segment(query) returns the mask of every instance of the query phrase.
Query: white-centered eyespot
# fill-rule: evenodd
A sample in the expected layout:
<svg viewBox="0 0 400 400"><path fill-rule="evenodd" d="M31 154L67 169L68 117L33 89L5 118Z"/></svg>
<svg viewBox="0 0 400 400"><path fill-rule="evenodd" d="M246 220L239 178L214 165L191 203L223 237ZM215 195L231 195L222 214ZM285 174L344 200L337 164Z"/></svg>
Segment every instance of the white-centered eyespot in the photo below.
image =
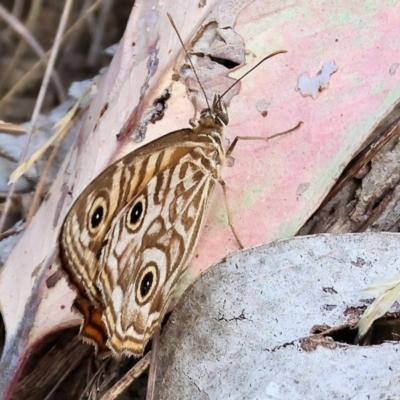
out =
<svg viewBox="0 0 400 400"><path fill-rule="evenodd" d="M135 232L140 228L143 220L146 213L147 207L147 203L146 198L142 193L138 198L134 200L133 204L127 212L126 221L127 228L131 231Z"/></svg>
<svg viewBox="0 0 400 400"><path fill-rule="evenodd" d="M88 225L88 229L90 233L95 234L102 223L106 218L108 211L108 203L105 197L99 195L93 203L89 211Z"/></svg>
<svg viewBox="0 0 400 400"><path fill-rule="evenodd" d="M137 281L136 294L136 299L138 304L142 305L150 299L154 293L158 285L159 277L157 266L155 263L149 263L143 270L140 274Z"/></svg>

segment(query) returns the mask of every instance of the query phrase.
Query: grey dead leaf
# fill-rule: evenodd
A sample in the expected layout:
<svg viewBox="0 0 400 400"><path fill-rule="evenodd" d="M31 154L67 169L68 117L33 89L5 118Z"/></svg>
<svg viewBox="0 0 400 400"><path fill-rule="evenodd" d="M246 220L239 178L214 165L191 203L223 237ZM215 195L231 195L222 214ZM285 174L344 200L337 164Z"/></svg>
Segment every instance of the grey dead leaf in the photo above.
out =
<svg viewBox="0 0 400 400"><path fill-rule="evenodd" d="M94 83L92 83L87 87L75 102L70 110L59 120L55 123L54 128L57 128L56 132L32 154L29 158L19 165L11 175L8 184L14 183L25 173L32 167L34 163L42 158L47 150L58 140L63 140L66 135L70 133L71 128L70 124L72 124L74 118L78 112L82 104L87 104L92 96L90 96Z"/></svg>
<svg viewBox="0 0 400 400"><path fill-rule="evenodd" d="M0 131L0 166L0 192L7 192L10 178L17 166L21 151L25 142L28 123L20 125L20 134L9 133L6 127L4 131ZM40 150L53 135L53 125L64 116L73 103L69 100L56 108L48 116L42 115L40 116L29 146L28 155L30 157L36 152L40 152ZM33 159L25 168L20 170L19 179L16 184L16 192L32 190L40 177L46 161L38 156ZM65 156L70 145L74 138L73 132L63 146L52 168L48 182L52 181L56 172Z"/></svg>
<svg viewBox="0 0 400 400"><path fill-rule="evenodd" d="M9 254L11 250L19 240L22 235L23 231L25 227L25 224L21 222L17 223L10 232L6 232L1 235L2 237L0 243L0 269L7 259Z"/></svg>
<svg viewBox="0 0 400 400"><path fill-rule="evenodd" d="M400 343L388 342L374 346L360 346L336 342L329 336L310 335L311 329L316 326L337 327L354 322L354 315L350 311L365 306L365 296L355 292L366 284L375 282L379 277L400 274L400 262L398 251L400 240L398 234L376 233L321 235L284 240L238 252L205 272L181 298L164 331L159 355L155 398L169 399L184 398L197 399L242 398L277 399L305 399L313 392L313 398L375 398L395 396L399 393L398 372L400 365L398 354Z"/></svg>

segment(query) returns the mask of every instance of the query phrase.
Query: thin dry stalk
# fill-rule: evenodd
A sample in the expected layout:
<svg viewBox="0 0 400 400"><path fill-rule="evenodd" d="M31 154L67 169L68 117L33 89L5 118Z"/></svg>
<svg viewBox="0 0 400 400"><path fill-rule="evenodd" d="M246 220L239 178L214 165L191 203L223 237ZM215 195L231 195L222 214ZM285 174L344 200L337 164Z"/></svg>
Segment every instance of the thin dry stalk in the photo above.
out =
<svg viewBox="0 0 400 400"><path fill-rule="evenodd" d="M24 39L18 47L13 58L2 75L0 82L0 91L9 78L10 72L14 70L16 64L17 65L25 50L25 43L27 43L38 56L40 58L45 56L45 52L38 41L35 38L23 24L11 14L7 10L5 7L0 4L0 17L17 33ZM62 102L66 100L66 95L60 79L56 71L52 71L51 75L55 86L59 101ZM24 46L21 46L23 42Z"/></svg>
<svg viewBox="0 0 400 400"><path fill-rule="evenodd" d="M10 101L17 93L25 87L32 77L34 77L38 69L42 67L46 63L47 59L52 51L51 49L45 53L44 57L37 61L35 65L24 75L20 79L16 85L0 99L0 108L4 107L6 103ZM78 19L67 31L62 39L61 44L64 44L75 31L85 22L89 15L96 11L101 4L103 0L97 0L87 11L87 13Z"/></svg>
<svg viewBox="0 0 400 400"><path fill-rule="evenodd" d="M103 37L106 31L106 24L109 17L111 8L112 6L113 0L105 0L102 5L99 17L95 26L95 30L88 57L88 65L94 65L97 57L100 52L101 48L101 44L103 39Z"/></svg>
<svg viewBox="0 0 400 400"><path fill-rule="evenodd" d="M160 329L159 327L154 330L152 341L152 347L150 365L148 382L147 387L146 400L153 400L154 398L155 387L156 379L156 372L157 368L158 354L160 338Z"/></svg>
<svg viewBox="0 0 400 400"><path fill-rule="evenodd" d="M133 367L101 398L101 400L115 400L128 388L131 383L145 372L149 366L151 356L151 352L148 352L143 358L139 360L137 364Z"/></svg>
<svg viewBox="0 0 400 400"><path fill-rule="evenodd" d="M56 58L60 48L62 36L66 26L68 18L73 2L72 0L67 0L65 4L58 29L52 49L49 60L43 80L31 119L30 129L29 129L26 142L20 157L19 164L22 163L26 156L33 131L38 116L43 103L44 96L47 90L51 74L53 70ZM4 210L0 219L0 234L3 230L6 217L8 208L11 202L11 197L15 189L15 184L11 184L9 190L9 196L6 200Z"/></svg>

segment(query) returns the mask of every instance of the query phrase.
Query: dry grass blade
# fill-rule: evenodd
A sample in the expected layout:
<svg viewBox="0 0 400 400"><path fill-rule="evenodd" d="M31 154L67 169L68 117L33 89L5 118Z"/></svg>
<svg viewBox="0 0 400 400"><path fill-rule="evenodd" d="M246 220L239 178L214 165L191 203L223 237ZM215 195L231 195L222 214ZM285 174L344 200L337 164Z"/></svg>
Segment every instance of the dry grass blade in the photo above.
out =
<svg viewBox="0 0 400 400"><path fill-rule="evenodd" d="M31 365L28 369L30 372L21 378L13 395L10 400L23 399L39 399L51 398L51 393L54 393L69 374L81 364L82 360L90 354L91 350L90 346L84 345L76 338L76 330L71 330L62 337L60 336L46 352L40 352L31 354L32 358Z"/></svg>
<svg viewBox="0 0 400 400"><path fill-rule="evenodd" d="M43 103L44 98L54 66L56 58L60 48L62 36L65 29L70 11L73 3L72 0L67 0L65 4L56 35L46 70L31 119L31 123L24 148L22 150L20 158L20 163L24 160L27 153L30 140L38 116ZM7 197L5 204L4 211L1 216L0 221L0 233L3 231L4 225L6 219L8 207L10 206L11 198L15 188L15 184L11 184L9 191L9 197Z"/></svg>
<svg viewBox="0 0 400 400"><path fill-rule="evenodd" d="M37 185L30 209L28 215L26 219L26 224L28 227L40 204L40 198L46 181L46 177L49 172L52 165L56 156L62 145L67 133L69 132L69 126L72 124L68 124L68 126L65 126L63 130L58 143L52 151L46 163L46 165L42 173L39 181Z"/></svg>
<svg viewBox="0 0 400 400"><path fill-rule="evenodd" d="M39 55L39 59L42 55L36 50L40 48L40 52L44 53L41 46L36 46L36 39L30 33L34 31L41 9L42 11L43 0L33 0L30 5L28 15L23 24L19 22L22 21L22 17L21 13L23 10L18 8L17 13L15 13L15 9L13 9L13 13L9 13L5 8L4 11L7 15L2 15L6 20L10 28L20 34L20 39L12 58L9 63L5 66L4 71L0 80L0 92L3 92L8 81L12 76L13 72L23 59L24 54L26 54L27 47L27 43L32 47L31 39L35 46L34 51Z"/></svg>
<svg viewBox="0 0 400 400"><path fill-rule="evenodd" d="M45 52L41 46L37 41L33 35L27 30L23 24L5 9L5 7L0 4L0 17L8 23L10 27L20 35L30 46L34 51L40 58L45 56ZM20 45L17 50L13 60L9 64L6 71L2 75L0 82L0 89L5 83L10 73L18 62L25 47L25 46ZM56 71L52 71L52 77L58 96L60 102L65 101L66 97L63 86L59 77Z"/></svg>
<svg viewBox="0 0 400 400"><path fill-rule="evenodd" d="M50 400L55 392L62 383L66 378L70 374L74 367L71 366L63 375L52 389L46 396L43 400Z"/></svg>
<svg viewBox="0 0 400 400"><path fill-rule="evenodd" d="M56 133L44 144L37 151L33 153L31 157L20 164L10 176L9 180L9 184L15 183L37 160L41 158L48 148L58 139L62 140L69 131L70 124L73 120L77 113L82 102L86 95L91 91L92 85L85 90L85 91L82 95L75 103L66 115L55 124L55 127L59 127Z"/></svg>
<svg viewBox="0 0 400 400"><path fill-rule="evenodd" d="M85 388L81 393L79 400L88 399L86 400L94 399L98 399L98 392L101 391L101 387L109 382L113 377L106 373L107 370L110 366L112 362L111 358L103 360L101 364L97 370L90 379L87 384Z"/></svg>
<svg viewBox="0 0 400 400"><path fill-rule="evenodd" d="M31 79L36 73L38 69L42 67L51 53L52 49L48 50L44 56L24 75L21 78L15 86L1 98L0 103L0 108L4 106L14 96L28 84ZM85 22L89 15L95 12L100 5L101 5L103 0L97 0L87 11L85 15L80 18L69 28L65 34L62 39L61 44L64 44L69 37Z"/></svg>
<svg viewBox="0 0 400 400"><path fill-rule="evenodd" d="M108 391L100 400L113 400L117 399L119 395L123 393L133 381L139 377L142 373L146 371L149 366L151 357L151 352L148 352L135 366Z"/></svg>
<svg viewBox="0 0 400 400"><path fill-rule="evenodd" d="M16 235L23 231L25 229L25 225L23 224L18 224L16 225L15 225L11 228L0 234L0 241L10 236Z"/></svg>
<svg viewBox="0 0 400 400"><path fill-rule="evenodd" d="M88 58L88 65L94 65L97 57L101 51L101 45L103 37L106 31L106 26L112 4L112 0L106 0L108 1L103 1L99 17L94 26L95 31L93 37L93 42L91 43L91 47L89 51Z"/></svg>
<svg viewBox="0 0 400 400"><path fill-rule="evenodd" d="M26 31L27 35L22 34L18 44L12 58L5 68L4 74L2 76L0 80L0 90L2 93L7 81L12 77L12 73L19 64L23 59L24 54L26 54L27 46L27 42L32 46L29 42L32 36L34 41L36 41L34 37L29 32L33 32L41 11L43 8L43 0L33 0L30 5L28 15L24 22L22 29ZM17 14L14 7L12 15L10 12L9 17L11 19L15 19L19 24L19 20L22 20L21 12L24 10L17 6ZM10 29L15 29L15 23L9 23Z"/></svg>
<svg viewBox="0 0 400 400"><path fill-rule="evenodd" d="M0 132L8 133L18 135L26 133L26 129L22 127L19 125L2 121L0 121Z"/></svg>
<svg viewBox="0 0 400 400"><path fill-rule="evenodd" d="M153 400L154 398L156 378L157 363L158 357L157 357L159 349L160 337L160 329L159 327L153 332L152 343L152 347L150 365L148 383L147 387L146 400Z"/></svg>
<svg viewBox="0 0 400 400"><path fill-rule="evenodd" d="M364 289L362 291L376 297L375 301L366 309L356 326L358 330L357 336L355 340L357 342L367 333L374 321L383 316L400 296L400 276L392 279L376 283Z"/></svg>

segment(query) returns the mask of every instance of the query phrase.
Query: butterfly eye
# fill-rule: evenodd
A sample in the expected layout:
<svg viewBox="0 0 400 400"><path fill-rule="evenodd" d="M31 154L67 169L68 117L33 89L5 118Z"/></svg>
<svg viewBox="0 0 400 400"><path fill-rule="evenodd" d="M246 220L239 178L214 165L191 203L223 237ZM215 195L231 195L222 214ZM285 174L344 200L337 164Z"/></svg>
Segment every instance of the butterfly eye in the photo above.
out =
<svg viewBox="0 0 400 400"><path fill-rule="evenodd" d="M145 196L143 195L142 195L137 198L127 214L127 224L128 228L132 231L137 231L140 227L144 217L146 210L146 205L147 205Z"/></svg>
<svg viewBox="0 0 400 400"><path fill-rule="evenodd" d="M103 197L98 197L94 202L91 207L89 213L89 221L88 219L89 231L92 233L96 233L98 228L104 220L107 214L108 208L106 199Z"/></svg>
<svg viewBox="0 0 400 400"><path fill-rule="evenodd" d="M141 305L148 301L155 291L157 287L158 279L158 274L156 266L154 263L147 265L147 266L140 275L138 281L136 292L136 297L137 302Z"/></svg>

